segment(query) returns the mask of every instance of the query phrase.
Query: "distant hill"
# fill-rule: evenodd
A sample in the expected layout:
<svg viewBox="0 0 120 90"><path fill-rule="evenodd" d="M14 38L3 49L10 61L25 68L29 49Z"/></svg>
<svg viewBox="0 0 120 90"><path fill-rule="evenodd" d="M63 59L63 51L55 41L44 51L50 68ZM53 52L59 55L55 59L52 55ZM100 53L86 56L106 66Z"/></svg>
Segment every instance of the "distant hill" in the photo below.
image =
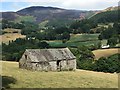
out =
<svg viewBox="0 0 120 90"><path fill-rule="evenodd" d="M120 10L120 8L118 7L110 7L108 8L107 8L103 10L96 13L91 17L89 19L97 23L103 23L110 22L108 23L113 22L114 22L118 21L119 17L118 19L118 13Z"/></svg>
<svg viewBox="0 0 120 90"><path fill-rule="evenodd" d="M2 13L2 19L6 19L12 21L18 22L23 21L28 21L37 23L41 25L42 24L44 23L42 22L48 22L45 24L50 25L56 25L56 23L59 27L59 25L68 24L72 23L73 20L81 20L87 18L88 18L94 22L99 23L114 22L118 20L118 7L110 7L100 11L90 11L74 10L65 9L61 8L53 7L35 6L31 6L33 7L28 7L20 10L16 12L1 12L0 13ZM1 17L0 19L1 21Z"/></svg>
<svg viewBox="0 0 120 90"><path fill-rule="evenodd" d="M2 14L2 18L5 19L13 21L14 20L20 16L15 12L1 12Z"/></svg>
<svg viewBox="0 0 120 90"><path fill-rule="evenodd" d="M50 20L65 19L65 21L68 20L73 20L78 19L87 18L97 12L95 11L89 11L73 10L69 10L60 8L52 7L35 6L34 6L26 8L25 8L16 12L1 12L2 14L2 18L5 19L13 21L20 21L20 19L23 20L25 20L21 18L26 18L26 16L31 17L27 19L29 20L30 19L37 23L38 23L48 20L48 21Z"/></svg>

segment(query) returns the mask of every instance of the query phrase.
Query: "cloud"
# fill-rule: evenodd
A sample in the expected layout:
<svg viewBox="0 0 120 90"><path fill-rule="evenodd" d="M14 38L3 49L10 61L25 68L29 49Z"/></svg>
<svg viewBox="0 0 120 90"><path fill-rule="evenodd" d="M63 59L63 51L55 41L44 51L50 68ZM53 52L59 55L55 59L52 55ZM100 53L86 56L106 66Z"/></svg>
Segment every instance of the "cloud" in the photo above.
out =
<svg viewBox="0 0 120 90"><path fill-rule="evenodd" d="M20 2L18 3L22 2L26 2L27 4L27 6L25 7L32 6L51 6L64 8L68 9L72 9L85 10L95 10L104 9L111 6L117 6L119 1L120 0L19 0L21 1L17 0L12 1L14 0L2 0L2 2L16 2L16 3Z"/></svg>
<svg viewBox="0 0 120 90"><path fill-rule="evenodd" d="M62 5L67 8L74 8L77 9L77 8L81 9L79 8L84 9L102 9L110 6L114 6L117 5L118 1L119 0L75 0L77 1L73 0L65 0Z"/></svg>
<svg viewBox="0 0 120 90"><path fill-rule="evenodd" d="M88 9L86 10L90 9L88 10L93 9L102 9L112 6L117 6L118 5L118 1L120 0L36 0L35 2L31 2L34 0L27 0L30 4L31 5L37 5L35 6L40 5L51 6L55 6L60 7L71 9Z"/></svg>

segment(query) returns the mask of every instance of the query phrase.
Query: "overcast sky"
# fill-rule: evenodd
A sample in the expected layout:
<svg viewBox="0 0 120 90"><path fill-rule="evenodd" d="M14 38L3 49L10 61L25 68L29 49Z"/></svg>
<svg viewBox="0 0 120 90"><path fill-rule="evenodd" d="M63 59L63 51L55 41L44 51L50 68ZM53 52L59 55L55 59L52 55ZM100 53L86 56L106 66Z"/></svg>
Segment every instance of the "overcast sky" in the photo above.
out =
<svg viewBox="0 0 120 90"><path fill-rule="evenodd" d="M69 9L84 10L100 10L104 9L108 7L114 6L118 6L118 4L119 0L19 0L21 1L17 0L1 0L0 4L1 4L0 6L2 5L2 7L0 7L0 10L1 11L17 11L23 8L29 7L32 6L49 6L62 8Z"/></svg>

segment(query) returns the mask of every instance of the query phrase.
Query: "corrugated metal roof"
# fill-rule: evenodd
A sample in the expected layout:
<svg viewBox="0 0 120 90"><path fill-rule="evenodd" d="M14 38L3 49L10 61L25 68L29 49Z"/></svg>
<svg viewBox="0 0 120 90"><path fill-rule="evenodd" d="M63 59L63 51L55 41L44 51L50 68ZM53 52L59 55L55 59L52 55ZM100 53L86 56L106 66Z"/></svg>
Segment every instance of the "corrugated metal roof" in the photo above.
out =
<svg viewBox="0 0 120 90"><path fill-rule="evenodd" d="M59 49L27 49L26 52L28 53L29 57L30 59L31 57L32 62L48 61L59 60L66 60L75 59L76 58L71 52L68 48L61 48Z"/></svg>

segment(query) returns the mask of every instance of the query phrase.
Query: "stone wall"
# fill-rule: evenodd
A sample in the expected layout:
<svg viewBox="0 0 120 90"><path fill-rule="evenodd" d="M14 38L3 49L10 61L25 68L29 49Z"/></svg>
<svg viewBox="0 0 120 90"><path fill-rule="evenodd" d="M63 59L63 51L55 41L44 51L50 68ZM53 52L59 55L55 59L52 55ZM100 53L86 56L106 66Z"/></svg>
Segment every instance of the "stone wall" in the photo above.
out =
<svg viewBox="0 0 120 90"><path fill-rule="evenodd" d="M49 62L51 72L52 71L57 71L57 62L55 61L51 61L52 62Z"/></svg>
<svg viewBox="0 0 120 90"><path fill-rule="evenodd" d="M76 68L76 59L72 59L74 60L65 60L61 61L61 70L69 70L67 71L71 70L75 70Z"/></svg>
<svg viewBox="0 0 120 90"><path fill-rule="evenodd" d="M49 63L47 62L37 62L39 63L35 62L37 63L32 63L32 70L39 71L49 71L50 70Z"/></svg>
<svg viewBox="0 0 120 90"><path fill-rule="evenodd" d="M30 59L28 55L26 58L25 54L26 55L28 54L25 52L19 62L19 68L31 70L32 68L32 64Z"/></svg>
<svg viewBox="0 0 120 90"><path fill-rule="evenodd" d="M68 63L69 71L71 69L76 70L76 59L72 59L74 60L69 60L68 62L69 64Z"/></svg>

